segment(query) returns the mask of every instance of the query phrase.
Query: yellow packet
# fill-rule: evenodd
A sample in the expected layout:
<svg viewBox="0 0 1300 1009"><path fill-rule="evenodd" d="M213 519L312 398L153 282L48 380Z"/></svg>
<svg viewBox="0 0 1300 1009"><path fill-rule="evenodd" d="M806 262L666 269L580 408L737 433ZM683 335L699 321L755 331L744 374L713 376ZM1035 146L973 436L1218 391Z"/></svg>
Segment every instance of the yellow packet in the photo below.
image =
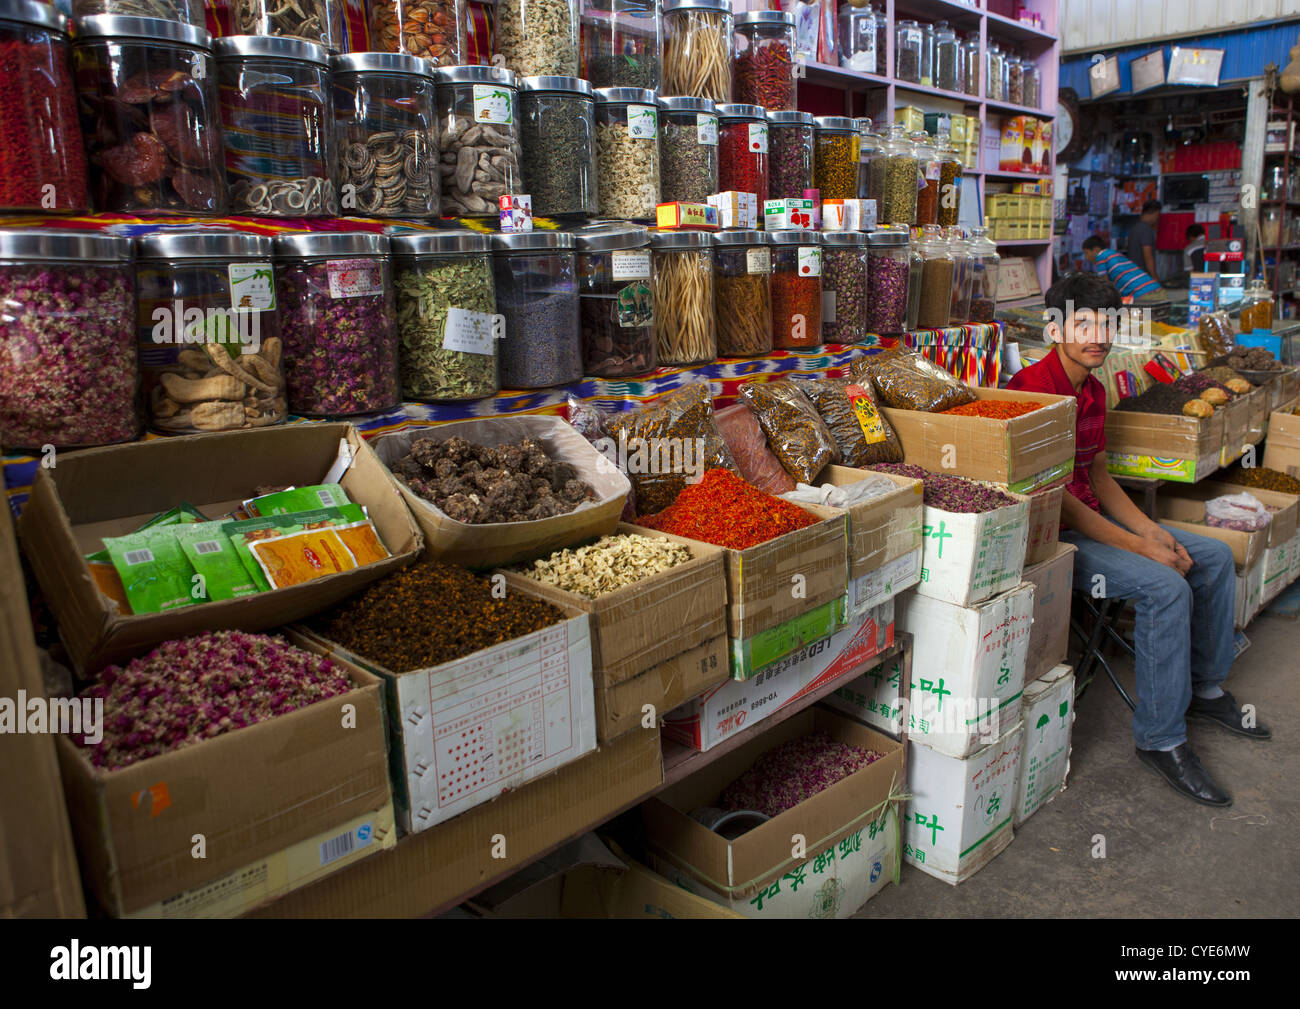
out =
<svg viewBox="0 0 1300 1009"><path fill-rule="evenodd" d="M354 569L358 566L357 561L341 537L337 529L326 527L248 541L248 549L259 565L273 589L300 584L332 574Z"/></svg>

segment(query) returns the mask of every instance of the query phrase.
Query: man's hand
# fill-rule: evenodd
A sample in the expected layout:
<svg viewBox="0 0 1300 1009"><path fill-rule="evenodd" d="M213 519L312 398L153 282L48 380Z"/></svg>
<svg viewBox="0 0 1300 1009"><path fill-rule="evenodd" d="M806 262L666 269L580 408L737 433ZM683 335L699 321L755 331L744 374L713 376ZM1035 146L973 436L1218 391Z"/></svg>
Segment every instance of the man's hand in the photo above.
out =
<svg viewBox="0 0 1300 1009"><path fill-rule="evenodd" d="M1185 576L1194 564L1182 544L1166 530L1153 522L1149 527L1140 533L1145 546L1141 553L1151 559L1177 570L1180 574Z"/></svg>

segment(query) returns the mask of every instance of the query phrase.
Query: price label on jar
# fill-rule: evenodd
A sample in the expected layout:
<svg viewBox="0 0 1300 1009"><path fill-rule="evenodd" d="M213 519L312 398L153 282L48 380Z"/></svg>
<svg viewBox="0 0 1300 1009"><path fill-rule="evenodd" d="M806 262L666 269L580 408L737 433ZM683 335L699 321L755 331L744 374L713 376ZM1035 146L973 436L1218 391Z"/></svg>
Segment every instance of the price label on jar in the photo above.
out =
<svg viewBox="0 0 1300 1009"><path fill-rule="evenodd" d="M652 106L629 105L627 109L627 123L629 136L634 139L645 139L654 140L657 135L657 110Z"/></svg>
<svg viewBox="0 0 1300 1009"><path fill-rule="evenodd" d="M383 294L383 268L381 264L369 259L330 261L326 263L331 298L348 298Z"/></svg>
<svg viewBox="0 0 1300 1009"><path fill-rule="evenodd" d="M444 330L443 343L443 350L491 356L494 352L493 315L452 307L447 312Z"/></svg>
<svg viewBox="0 0 1300 1009"><path fill-rule="evenodd" d="M771 274L771 263L770 250L766 248L754 248L747 250L746 257L747 274Z"/></svg>
<svg viewBox="0 0 1300 1009"><path fill-rule="evenodd" d="M649 250L622 250L611 252L611 271L613 280L645 280L650 278L650 255Z"/></svg>
<svg viewBox="0 0 1300 1009"><path fill-rule="evenodd" d="M821 248L814 246L800 246L797 251L797 272L799 276L806 277L821 276Z"/></svg>
<svg viewBox="0 0 1300 1009"><path fill-rule="evenodd" d="M750 124L748 128L748 134L749 140L748 149L751 153L768 154L768 124Z"/></svg>
<svg viewBox="0 0 1300 1009"><path fill-rule="evenodd" d="M272 264L268 262L257 262L253 263L228 263L228 278L231 300L230 309L238 311L274 311L276 307L275 289Z"/></svg>
<svg viewBox="0 0 1300 1009"><path fill-rule="evenodd" d="M922 41L922 32L918 29L906 29L904 32L904 45L909 46L916 45L920 45Z"/></svg>
<svg viewBox="0 0 1300 1009"><path fill-rule="evenodd" d="M495 85L474 85L473 94L474 118L476 122L509 125L513 123L513 96L510 90Z"/></svg>
<svg viewBox="0 0 1300 1009"><path fill-rule="evenodd" d="M925 162L924 172L926 180L939 180L940 176L940 162L936 160L929 160Z"/></svg>
<svg viewBox="0 0 1300 1009"><path fill-rule="evenodd" d="M697 145L718 146L718 120L717 116L705 113L697 114Z"/></svg>

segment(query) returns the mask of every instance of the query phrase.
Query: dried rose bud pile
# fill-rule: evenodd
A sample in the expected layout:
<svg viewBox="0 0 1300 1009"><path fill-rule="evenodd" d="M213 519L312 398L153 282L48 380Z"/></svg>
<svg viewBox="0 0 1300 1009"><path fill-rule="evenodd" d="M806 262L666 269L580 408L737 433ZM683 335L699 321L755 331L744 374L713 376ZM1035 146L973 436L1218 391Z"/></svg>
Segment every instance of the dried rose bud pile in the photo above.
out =
<svg viewBox="0 0 1300 1009"><path fill-rule="evenodd" d="M98 745L87 744L83 735L73 740L88 750L92 765L112 770L284 714L350 691L353 685L344 670L328 659L288 644L283 637L234 631L217 631L163 643L143 657L132 660L126 667L108 666L100 675L100 682L81 693L83 698L104 698L103 741Z"/></svg>
<svg viewBox="0 0 1300 1009"><path fill-rule="evenodd" d="M834 740L827 733L818 733L787 742L766 753L722 792L717 804L723 811L754 810L773 817L799 804L882 757L881 753Z"/></svg>
<svg viewBox="0 0 1300 1009"><path fill-rule="evenodd" d="M991 487L962 477L933 473L916 465L900 463L870 465L867 469L923 480L923 501L926 506L954 513L981 513L1017 504L1016 500Z"/></svg>

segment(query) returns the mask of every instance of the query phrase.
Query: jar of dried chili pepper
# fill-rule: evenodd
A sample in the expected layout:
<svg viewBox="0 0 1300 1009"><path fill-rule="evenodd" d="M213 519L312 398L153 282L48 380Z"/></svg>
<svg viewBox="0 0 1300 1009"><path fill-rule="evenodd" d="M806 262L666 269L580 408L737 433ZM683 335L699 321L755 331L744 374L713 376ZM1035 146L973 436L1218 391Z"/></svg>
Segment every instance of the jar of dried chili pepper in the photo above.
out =
<svg viewBox="0 0 1300 1009"><path fill-rule="evenodd" d="M125 212L172 210L190 213L222 213L226 208L226 189L222 169L222 142L218 101L209 34L200 28L155 18L98 14L78 21L72 50L75 79L89 164L91 194L97 209Z"/></svg>
<svg viewBox="0 0 1300 1009"><path fill-rule="evenodd" d="M719 125L719 192L733 191L754 193L760 208L769 197L769 126L766 112L761 106L746 104L723 104L717 106Z"/></svg>
<svg viewBox="0 0 1300 1009"><path fill-rule="evenodd" d="M29 0L0 0L0 137L0 210L86 210L90 207L86 184L86 161L76 109L76 99L68 63L69 43L67 19L50 5Z"/></svg>
<svg viewBox="0 0 1300 1009"><path fill-rule="evenodd" d="M822 344L821 237L819 232L797 231L771 232L773 268L771 280L773 332L773 346L779 349L811 348Z"/></svg>
<svg viewBox="0 0 1300 1009"><path fill-rule="evenodd" d="M812 152L814 136L814 118L811 113L795 111L769 112L769 199L801 199L804 190L812 188L813 182Z"/></svg>
<svg viewBox="0 0 1300 1009"><path fill-rule="evenodd" d="M737 14L735 18L734 47L734 77L733 94L736 102L761 106L771 111L796 110L795 19L792 13L773 10L758 10Z"/></svg>
<svg viewBox="0 0 1300 1009"><path fill-rule="evenodd" d="M819 190L821 201L856 199L858 195L860 136L854 120L848 117L826 116L817 118L814 153L814 186Z"/></svg>

